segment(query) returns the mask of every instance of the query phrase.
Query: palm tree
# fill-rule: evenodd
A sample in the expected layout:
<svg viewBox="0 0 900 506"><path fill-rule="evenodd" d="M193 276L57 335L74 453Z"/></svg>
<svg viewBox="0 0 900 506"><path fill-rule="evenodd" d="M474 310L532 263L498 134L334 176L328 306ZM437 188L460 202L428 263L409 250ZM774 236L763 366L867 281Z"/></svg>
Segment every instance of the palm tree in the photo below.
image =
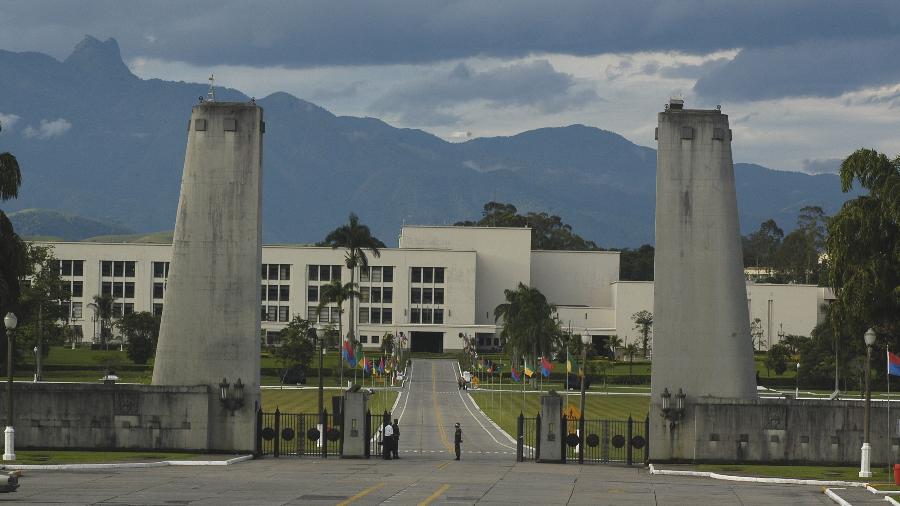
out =
<svg viewBox="0 0 900 506"><path fill-rule="evenodd" d="M499 305L494 309L495 323L502 318L503 322L501 337L507 352L517 355L525 352L530 349L532 363L536 364L538 355L549 355L552 351L554 343L560 339L561 334L558 322L552 317L556 309L537 288L531 287L520 282L515 290L505 289L504 294L506 302Z"/></svg>
<svg viewBox="0 0 900 506"><path fill-rule="evenodd" d="M111 295L107 294L93 296L93 302L87 305L95 310L95 317L101 324L100 334L101 342L106 350L107 340L107 331L111 329L111 322L113 315L113 299Z"/></svg>
<svg viewBox="0 0 900 506"><path fill-rule="evenodd" d="M323 308L329 303L333 303L337 304L339 310L338 325L338 338L339 346L343 346L342 318L344 302L359 296L359 292L355 290L352 282L341 284L340 280L332 279L329 283L320 287L320 301L317 307L317 313L320 313ZM343 387L343 355L341 351L340 383Z"/></svg>
<svg viewBox="0 0 900 506"><path fill-rule="evenodd" d="M621 338L617 335L613 335L608 338L607 343L608 347L612 353L612 361L615 361L616 354L616 350L623 346L623 342Z"/></svg>
<svg viewBox="0 0 900 506"><path fill-rule="evenodd" d="M624 349L626 354L629 358L629 376L633 376L633 361L635 356L641 352L641 347L639 347L637 343L633 342L626 345Z"/></svg>
<svg viewBox="0 0 900 506"><path fill-rule="evenodd" d="M355 273L357 268L368 269L368 258L366 254L367 249L375 258L380 257L380 248L385 248L384 244L371 234L369 227L360 223L358 217L355 213L351 213L347 224L341 226L332 231L325 237L324 244L335 249L342 248L346 249L345 258L345 264L350 271L351 278L350 282L351 286L355 286ZM354 327L355 315L355 307L354 302L355 296L349 296L350 306L348 337L355 337Z"/></svg>
<svg viewBox="0 0 900 506"><path fill-rule="evenodd" d="M0 209L0 317L13 309L19 296L19 280L25 272L26 262L25 244L15 232L12 224L4 212ZM10 152L2 152L0 156L0 202L16 198L21 184L21 173L19 165L15 157ZM0 335L3 339L0 345L6 349L6 339L5 328L0 324Z"/></svg>

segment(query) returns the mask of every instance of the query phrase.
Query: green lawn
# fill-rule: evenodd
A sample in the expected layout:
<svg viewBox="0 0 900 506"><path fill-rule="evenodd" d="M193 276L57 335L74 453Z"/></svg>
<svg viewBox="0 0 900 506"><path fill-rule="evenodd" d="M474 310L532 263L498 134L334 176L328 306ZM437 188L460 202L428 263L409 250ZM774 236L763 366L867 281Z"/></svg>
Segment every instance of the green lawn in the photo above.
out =
<svg viewBox="0 0 900 506"><path fill-rule="evenodd" d="M880 482L887 484L893 477L888 475L886 467L872 467L872 478L862 479L858 477L859 467L846 467L787 465L731 465L705 464L692 466L693 470L726 474L749 476L789 478L802 479L856 481L861 481L873 483ZM660 468L667 468L663 464Z"/></svg>
<svg viewBox="0 0 900 506"><path fill-rule="evenodd" d="M133 462L153 462L165 460L188 460L193 459L210 460L210 456L203 456L199 454L172 452L142 452L120 451L107 452L99 451L61 451L52 450L48 451L16 451L17 459L10 463L26 465L43 464L104 463Z"/></svg>
<svg viewBox="0 0 900 506"><path fill-rule="evenodd" d="M522 393L503 392L502 412L500 408L501 402L499 393L493 393L493 403L490 392L470 392L472 397L483 411L511 435L516 435L516 419L522 412L528 417L534 417L540 410L540 393L526 393L524 397L524 409ZM588 395L586 399L586 418L597 419L627 420L630 414L635 421L643 422L648 413L650 398L646 396L634 396L618 395L614 396L598 395ZM578 408L580 404L580 395L574 394L564 400L564 406L568 403Z"/></svg>
<svg viewBox="0 0 900 506"><path fill-rule="evenodd" d="M318 389L291 390L265 389L262 392L262 402L263 410L268 412L273 411L277 408L282 412L295 413L316 413L318 409ZM377 390L369 399L369 408L371 412L390 410L398 394L396 390ZM324 405L326 410L331 411L331 397L342 395L341 390L324 390Z"/></svg>

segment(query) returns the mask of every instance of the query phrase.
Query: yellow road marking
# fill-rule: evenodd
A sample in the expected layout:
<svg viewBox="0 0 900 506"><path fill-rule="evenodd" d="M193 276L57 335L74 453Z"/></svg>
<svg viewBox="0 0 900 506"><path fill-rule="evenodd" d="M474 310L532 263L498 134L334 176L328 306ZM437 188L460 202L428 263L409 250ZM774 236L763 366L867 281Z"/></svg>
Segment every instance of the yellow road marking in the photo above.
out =
<svg viewBox="0 0 900 506"><path fill-rule="evenodd" d="M417 505L419 506L427 506L431 504L435 500L443 494L449 488L449 484L444 484L437 489L437 490L424 500Z"/></svg>
<svg viewBox="0 0 900 506"><path fill-rule="evenodd" d="M436 388L436 377L435 373L436 369L435 363L432 363L432 381L433 401L433 405L437 424L442 443L450 451L455 451L449 441L442 422L442 415L438 399Z"/></svg>
<svg viewBox="0 0 900 506"><path fill-rule="evenodd" d="M359 499L383 487L386 483L381 482L360 492L346 500L337 504L337 506L346 506Z"/></svg>
<svg viewBox="0 0 900 506"><path fill-rule="evenodd" d="M436 467L439 470L441 470L449 464L449 462L445 462Z"/></svg>

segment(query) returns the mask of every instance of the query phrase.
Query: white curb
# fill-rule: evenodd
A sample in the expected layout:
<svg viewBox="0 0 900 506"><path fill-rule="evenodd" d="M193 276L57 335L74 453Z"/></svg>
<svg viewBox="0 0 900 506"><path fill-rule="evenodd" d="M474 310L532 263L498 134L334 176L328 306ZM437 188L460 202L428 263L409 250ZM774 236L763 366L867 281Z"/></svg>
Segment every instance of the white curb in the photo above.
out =
<svg viewBox="0 0 900 506"><path fill-rule="evenodd" d="M852 504L848 502L839 496L830 488L826 488L824 492L826 496L834 502L842 506L852 506Z"/></svg>
<svg viewBox="0 0 900 506"><path fill-rule="evenodd" d="M782 478L769 478L729 475L711 472L676 470L670 470L656 469L653 464L649 465L650 474L665 475L682 476L703 477L727 481L748 482L778 484L787 484L821 486L858 487L864 487L868 484L860 482L840 481Z"/></svg>
<svg viewBox="0 0 900 506"><path fill-rule="evenodd" d="M889 496L885 496L884 499L887 502L891 504L896 506L900 506L900 502Z"/></svg>
<svg viewBox="0 0 900 506"><path fill-rule="evenodd" d="M226 466L252 459L253 455L244 455L226 460L208 461L172 460L153 462L131 463L111 463L77 464L33 465L24 464L20 465L15 464L1 466L7 470L41 470L64 471L101 470L129 469L140 468L150 468L172 466Z"/></svg>

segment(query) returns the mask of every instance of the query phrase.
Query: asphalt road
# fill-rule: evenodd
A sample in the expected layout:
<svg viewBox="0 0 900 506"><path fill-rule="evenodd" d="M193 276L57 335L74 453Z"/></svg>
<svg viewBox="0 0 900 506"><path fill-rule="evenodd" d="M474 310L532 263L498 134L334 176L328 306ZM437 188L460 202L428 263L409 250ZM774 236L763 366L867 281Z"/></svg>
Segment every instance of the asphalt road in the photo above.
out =
<svg viewBox="0 0 900 506"><path fill-rule="evenodd" d="M467 394L457 389L453 361L416 359L394 415L401 420L400 461L299 458L264 458L226 467L172 467L94 472L65 472L31 471L22 476L20 492L0 495L0 500L23 504L155 504L240 505L321 504L562 504L585 505L748 505L789 504L793 506L832 504L818 487L734 483L705 479L651 475L641 466L515 463L514 445L479 413ZM464 430L463 458L459 463L452 459L453 424L459 421Z"/></svg>

